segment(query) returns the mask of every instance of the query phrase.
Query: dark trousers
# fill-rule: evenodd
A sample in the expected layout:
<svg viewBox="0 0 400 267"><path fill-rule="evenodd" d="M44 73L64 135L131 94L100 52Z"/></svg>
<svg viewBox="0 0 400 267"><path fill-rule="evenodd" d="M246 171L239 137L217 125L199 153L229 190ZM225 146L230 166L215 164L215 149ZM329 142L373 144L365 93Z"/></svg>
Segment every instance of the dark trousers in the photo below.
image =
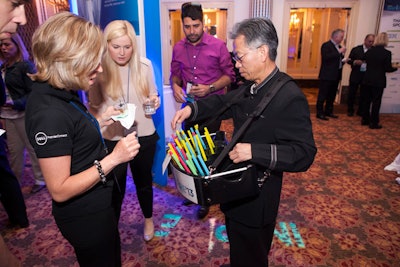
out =
<svg viewBox="0 0 400 267"><path fill-rule="evenodd" d="M139 137L139 142L141 146L139 152L133 160L129 162L136 189L138 200L145 218L151 218L153 211L153 189L152 185L153 181L152 168L156 147L156 143L159 138L158 134L154 133L153 135L143 137ZM117 219L119 220L123 201L126 190L126 180L128 163L123 163L114 168L112 172L109 175L109 179L113 179L117 181L114 184L112 201ZM117 141L104 140L110 152L113 150L117 142Z"/></svg>
<svg viewBox="0 0 400 267"><path fill-rule="evenodd" d="M272 243L275 226L275 222L259 228L250 227L230 219L225 216L225 218L227 233L230 245L230 267L268 267L268 256Z"/></svg>
<svg viewBox="0 0 400 267"><path fill-rule="evenodd" d="M348 97L347 101L348 111L350 113L354 113L354 107L356 100L357 92L361 85L360 83L350 83L349 86ZM357 114L361 114L361 110L363 99L361 92L361 88L360 90L360 95L358 99L358 109Z"/></svg>
<svg viewBox="0 0 400 267"><path fill-rule="evenodd" d="M318 115L328 115L333 114L333 106L336 95L336 94L338 87L339 81L320 80L319 83L319 89L316 106L317 114Z"/></svg>
<svg viewBox="0 0 400 267"><path fill-rule="evenodd" d="M62 234L70 243L74 248L80 267L121 267L121 249L117 221L114 215L114 211L112 207L109 207L108 209L95 213L82 216L67 220L58 220L56 217L56 222Z"/></svg>
<svg viewBox="0 0 400 267"><path fill-rule="evenodd" d="M6 150L6 145L3 136L0 136L0 200L9 218L10 224L17 224L21 226L25 227L29 225L24 199L21 190L20 185L16 177L12 171L8 161Z"/></svg>
<svg viewBox="0 0 400 267"><path fill-rule="evenodd" d="M384 88L364 85L362 88L362 93L364 101L362 111L362 121L365 122L370 123L370 125L378 125L379 123L379 115Z"/></svg>
<svg viewBox="0 0 400 267"><path fill-rule="evenodd" d="M126 189L126 183L127 169L128 163L123 163L118 165L107 175L107 180L111 179L115 181L114 182L112 197L112 205L114 209L115 213L115 217L117 218L117 221L119 221L122 205ZM105 139L105 143L108 149L109 153L111 153L115 147L118 141L113 141Z"/></svg>
<svg viewBox="0 0 400 267"><path fill-rule="evenodd" d="M131 161L129 163L136 189L138 200L142 211L145 218L151 218L153 213L153 189L152 185L153 181L152 169L156 147L156 143L159 138L158 133L152 134L154 135L143 137L139 137L139 142L141 146L139 152L135 158Z"/></svg>

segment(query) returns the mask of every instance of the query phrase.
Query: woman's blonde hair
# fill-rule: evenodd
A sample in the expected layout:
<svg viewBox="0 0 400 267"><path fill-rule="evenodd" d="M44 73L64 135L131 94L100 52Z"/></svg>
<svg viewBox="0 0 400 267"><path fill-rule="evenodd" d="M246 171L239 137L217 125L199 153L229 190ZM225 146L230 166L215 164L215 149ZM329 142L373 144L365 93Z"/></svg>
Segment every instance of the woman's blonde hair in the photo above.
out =
<svg viewBox="0 0 400 267"><path fill-rule="evenodd" d="M374 46L382 46L386 47L388 45L389 39L388 41L388 36L386 32L383 32L379 33L376 37L374 42Z"/></svg>
<svg viewBox="0 0 400 267"><path fill-rule="evenodd" d="M108 45L111 40L127 35L130 38L133 50L132 56L128 63L130 71L129 75L130 75L129 79L132 83L131 84L137 91L138 95L144 98L149 95L149 86L145 71L144 70L141 65L141 60L136 38L136 34L132 24L125 20L114 20L109 23L104 30L104 40ZM116 100L123 95L121 77L118 64L112 59L107 49L102 62L103 72L100 79L103 92L113 99Z"/></svg>
<svg viewBox="0 0 400 267"><path fill-rule="evenodd" d="M32 50L37 69L37 73L33 75L33 79L39 81L48 83L54 87L70 90L89 89L89 77L99 66L105 47L102 37L102 33L99 27L81 17L75 15L69 12L61 12L51 17L36 30L32 38Z"/></svg>
<svg viewBox="0 0 400 267"><path fill-rule="evenodd" d="M22 39L18 33L13 33L10 38L3 38L3 40L5 39L9 39L16 45L17 49L17 53L13 59L12 59L14 64L16 62L28 61L30 56ZM2 51L0 51L0 60L6 61L6 60ZM0 42L1 44L1 40Z"/></svg>

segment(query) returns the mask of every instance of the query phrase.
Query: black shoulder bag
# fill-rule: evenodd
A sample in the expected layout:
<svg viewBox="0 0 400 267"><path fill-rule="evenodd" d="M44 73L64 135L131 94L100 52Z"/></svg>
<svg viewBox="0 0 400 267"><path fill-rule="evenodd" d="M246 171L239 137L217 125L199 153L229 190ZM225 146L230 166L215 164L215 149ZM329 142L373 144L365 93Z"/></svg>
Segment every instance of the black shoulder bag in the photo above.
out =
<svg viewBox="0 0 400 267"><path fill-rule="evenodd" d="M250 164L245 166L238 164L230 164L229 166L225 166L216 173L217 169L240 138L244 133L254 119L260 116L272 99L283 85L293 79L286 74L280 72L278 77L272 86L272 90L264 95L262 99L253 112L234 135L228 145L226 145L222 151L209 167L210 175L206 176L202 178L202 189L199 193L199 204L208 205L221 203L225 203L251 197L254 197L258 195L265 179L269 177L269 170L264 171L264 177L258 178L257 169L254 165Z"/></svg>

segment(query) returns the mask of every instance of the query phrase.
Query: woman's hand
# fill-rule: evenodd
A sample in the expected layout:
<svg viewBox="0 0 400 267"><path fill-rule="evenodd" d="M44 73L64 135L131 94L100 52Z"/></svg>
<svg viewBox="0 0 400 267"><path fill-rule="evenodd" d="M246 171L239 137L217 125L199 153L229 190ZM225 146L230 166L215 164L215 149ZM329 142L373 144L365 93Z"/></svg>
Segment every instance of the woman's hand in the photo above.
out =
<svg viewBox="0 0 400 267"><path fill-rule="evenodd" d="M157 95L150 95L149 97L150 101L154 102L154 106L156 110L157 109L160 107L160 97Z"/></svg>
<svg viewBox="0 0 400 267"><path fill-rule="evenodd" d="M138 154L140 146L136 135L136 131L135 131L120 140L116 145L114 149L110 155L115 164L115 166L121 163L127 162L131 160Z"/></svg>
<svg viewBox="0 0 400 267"><path fill-rule="evenodd" d="M101 114L99 118L97 118L98 121L101 128L105 126L111 125L115 121L110 117L121 114L121 109L117 109L113 106L108 106L110 107L107 107L106 111Z"/></svg>

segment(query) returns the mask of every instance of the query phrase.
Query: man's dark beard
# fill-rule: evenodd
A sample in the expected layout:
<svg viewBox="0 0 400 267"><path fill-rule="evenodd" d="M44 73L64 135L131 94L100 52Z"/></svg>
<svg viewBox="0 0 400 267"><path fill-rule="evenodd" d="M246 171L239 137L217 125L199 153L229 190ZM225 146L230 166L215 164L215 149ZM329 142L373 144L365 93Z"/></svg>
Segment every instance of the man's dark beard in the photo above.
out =
<svg viewBox="0 0 400 267"><path fill-rule="evenodd" d="M204 32L202 32L200 36L195 40L193 40L189 39L189 36L193 36L194 35L189 35L187 36L187 40L191 43L196 43L201 39Z"/></svg>

